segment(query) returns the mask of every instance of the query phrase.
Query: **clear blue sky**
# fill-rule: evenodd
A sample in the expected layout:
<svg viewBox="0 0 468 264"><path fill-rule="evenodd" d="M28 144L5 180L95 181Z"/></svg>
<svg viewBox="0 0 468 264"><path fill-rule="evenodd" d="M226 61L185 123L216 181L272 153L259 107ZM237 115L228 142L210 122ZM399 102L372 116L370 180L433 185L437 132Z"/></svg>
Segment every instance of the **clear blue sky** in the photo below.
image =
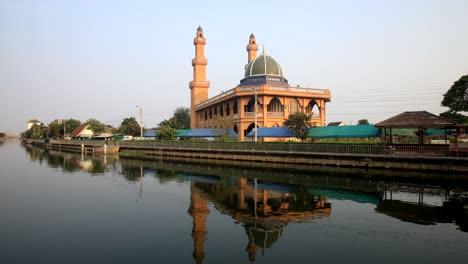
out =
<svg viewBox="0 0 468 264"><path fill-rule="evenodd" d="M440 106L441 97L457 79L468 73L468 1L396 1L144 1L0 0L0 131L18 133L25 130L28 119L34 118L46 123L58 118L73 118L85 121L91 117L117 127L125 117L139 117L137 105L142 105L145 127L155 127L161 121L172 116L173 111L180 106L190 107L190 93L188 85L192 78L191 60L194 56L193 40L198 26L202 26L207 39L206 54L208 59L207 76L211 82L210 97L236 86L242 77L247 58L245 49L250 34L254 33L260 46L265 46L265 51L280 63L290 84L330 89L333 99L327 106L327 122L338 121L355 124L359 119L366 118L373 124L404 111L425 110L437 114L446 110Z"/></svg>

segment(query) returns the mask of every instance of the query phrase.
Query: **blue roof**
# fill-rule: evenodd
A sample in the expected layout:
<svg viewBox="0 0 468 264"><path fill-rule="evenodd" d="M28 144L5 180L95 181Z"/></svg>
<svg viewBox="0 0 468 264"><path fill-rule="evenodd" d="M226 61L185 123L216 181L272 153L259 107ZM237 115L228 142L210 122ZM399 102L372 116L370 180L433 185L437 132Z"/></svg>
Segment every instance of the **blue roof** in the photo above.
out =
<svg viewBox="0 0 468 264"><path fill-rule="evenodd" d="M146 130L143 135L143 137L156 137L157 132L158 131L153 129L151 130Z"/></svg>
<svg viewBox="0 0 468 264"><path fill-rule="evenodd" d="M295 137L288 128L284 127L271 127L269 128L257 128L257 137L262 137L281 138L286 138ZM249 132L247 136L251 137L255 136L253 130Z"/></svg>
<svg viewBox="0 0 468 264"><path fill-rule="evenodd" d="M188 132L188 133L184 135L184 137L189 138L207 138L220 137L224 135L226 133L230 136L234 138L238 138L238 134L233 131L230 129L193 129Z"/></svg>
<svg viewBox="0 0 468 264"><path fill-rule="evenodd" d="M379 137L379 128L372 125L356 125L354 126L330 126L318 127L310 128L308 136L310 138L358 138Z"/></svg>

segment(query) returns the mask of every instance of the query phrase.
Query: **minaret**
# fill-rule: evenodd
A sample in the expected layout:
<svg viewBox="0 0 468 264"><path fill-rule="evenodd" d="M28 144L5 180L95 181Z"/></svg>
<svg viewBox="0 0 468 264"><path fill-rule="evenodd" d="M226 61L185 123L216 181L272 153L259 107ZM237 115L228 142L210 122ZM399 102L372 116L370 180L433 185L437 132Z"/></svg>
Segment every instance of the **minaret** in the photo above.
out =
<svg viewBox="0 0 468 264"><path fill-rule="evenodd" d="M191 90L191 129L198 128L198 119L196 115L195 108L196 105L208 99L208 90L210 86L210 82L206 78L206 66L208 62L204 54L204 48L206 41L201 26L199 26L197 30L196 36L193 42L195 46L195 57L192 61L193 71L193 79L190 83L189 86Z"/></svg>
<svg viewBox="0 0 468 264"><path fill-rule="evenodd" d="M253 32L250 36L249 40L249 44L246 47L246 49L248 53L248 63L250 63L252 61L257 58L258 45L256 44L256 40L254 35ZM248 65L247 63L246 67Z"/></svg>

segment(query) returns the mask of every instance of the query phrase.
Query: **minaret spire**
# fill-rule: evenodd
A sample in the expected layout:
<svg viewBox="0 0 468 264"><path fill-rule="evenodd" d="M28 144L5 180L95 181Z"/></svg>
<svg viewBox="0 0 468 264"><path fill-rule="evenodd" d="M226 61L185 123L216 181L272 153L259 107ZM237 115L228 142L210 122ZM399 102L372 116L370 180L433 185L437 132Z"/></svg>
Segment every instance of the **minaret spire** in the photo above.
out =
<svg viewBox="0 0 468 264"><path fill-rule="evenodd" d="M195 48L195 57L192 61L193 71L193 80L190 82L189 87L191 90L191 129L198 128L198 119L196 115L195 106L204 101L208 99L208 90L210 86L210 82L206 78L206 66L208 61L205 57L204 51L204 47L206 43L206 40L204 36L203 30L200 25L197 29L196 36L193 41Z"/></svg>
<svg viewBox="0 0 468 264"><path fill-rule="evenodd" d="M258 44L257 46L256 39L253 33L250 36L249 40L249 44L246 47L246 49L248 53L248 63L249 63L257 58Z"/></svg>

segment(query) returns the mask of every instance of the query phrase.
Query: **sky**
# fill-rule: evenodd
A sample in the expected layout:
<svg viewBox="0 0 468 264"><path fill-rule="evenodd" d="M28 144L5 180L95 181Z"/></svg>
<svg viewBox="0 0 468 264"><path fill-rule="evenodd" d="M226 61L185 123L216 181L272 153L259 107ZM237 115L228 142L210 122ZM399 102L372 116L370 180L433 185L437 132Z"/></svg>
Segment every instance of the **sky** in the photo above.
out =
<svg viewBox="0 0 468 264"><path fill-rule="evenodd" d="M118 127L124 118L134 117L139 121L139 105L142 109L144 127L156 127L162 120L170 118L177 107L190 107L190 90L188 84L193 78L191 61L195 55L193 39L200 24L206 38L205 54L208 60L207 77L211 84L209 91L210 97L237 86L242 78L247 60L246 48L250 34L254 32L258 44L280 64L290 85L329 89L333 98L327 105L327 122L344 121L347 125L356 124L359 119L367 119L373 124L405 111L427 111L437 114L448 110L440 105L444 93L462 76L468 74L468 1L393 0L371 1L314 1L310 0L268 1L174 1L14 0L0 0L0 131L15 134L25 131L28 119L37 119L47 124L56 119L75 118L83 122L91 118Z"/></svg>

